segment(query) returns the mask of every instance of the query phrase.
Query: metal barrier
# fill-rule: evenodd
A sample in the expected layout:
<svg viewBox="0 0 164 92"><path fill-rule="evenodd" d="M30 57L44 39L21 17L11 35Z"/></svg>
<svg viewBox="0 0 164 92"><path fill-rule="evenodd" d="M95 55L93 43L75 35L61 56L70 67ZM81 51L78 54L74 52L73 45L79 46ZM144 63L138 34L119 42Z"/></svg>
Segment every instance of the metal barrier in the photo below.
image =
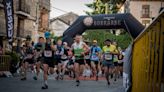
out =
<svg viewBox="0 0 164 92"><path fill-rule="evenodd" d="M11 57L8 55L0 55L0 71L9 71L10 69L10 65Z"/></svg>
<svg viewBox="0 0 164 92"><path fill-rule="evenodd" d="M164 11L162 11L156 19L142 32L134 41L133 53L132 64L132 92L164 92Z"/></svg>

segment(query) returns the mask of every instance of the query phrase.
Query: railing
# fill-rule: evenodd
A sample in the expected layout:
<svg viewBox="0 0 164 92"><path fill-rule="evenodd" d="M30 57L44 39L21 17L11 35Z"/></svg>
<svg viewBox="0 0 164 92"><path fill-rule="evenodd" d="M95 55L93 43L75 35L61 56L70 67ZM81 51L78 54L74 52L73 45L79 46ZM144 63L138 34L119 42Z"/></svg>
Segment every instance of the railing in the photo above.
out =
<svg viewBox="0 0 164 92"><path fill-rule="evenodd" d="M159 16L155 19L154 20L137 38L137 39L134 40L133 54L132 63L132 92L164 92L164 11L162 11Z"/></svg>
<svg viewBox="0 0 164 92"><path fill-rule="evenodd" d="M152 18L152 12L150 11L146 13L145 11L141 11L141 18Z"/></svg>
<svg viewBox="0 0 164 92"><path fill-rule="evenodd" d="M19 0L17 4L17 11L21 11L25 13L30 14L30 4L29 6L26 2L26 0Z"/></svg>
<svg viewBox="0 0 164 92"><path fill-rule="evenodd" d="M8 55L0 55L0 71L9 71L10 69L10 65L11 57Z"/></svg>

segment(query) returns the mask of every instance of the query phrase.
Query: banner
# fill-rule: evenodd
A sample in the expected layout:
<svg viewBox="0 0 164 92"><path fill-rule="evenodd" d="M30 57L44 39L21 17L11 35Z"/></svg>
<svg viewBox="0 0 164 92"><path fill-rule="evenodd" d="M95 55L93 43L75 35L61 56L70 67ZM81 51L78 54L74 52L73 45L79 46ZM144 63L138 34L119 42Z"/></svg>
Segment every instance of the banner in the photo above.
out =
<svg viewBox="0 0 164 92"><path fill-rule="evenodd" d="M6 31L9 44L11 49L12 49L13 36L14 32L14 17L13 13L14 15L13 6L13 0L3 0L4 2L4 9L6 21Z"/></svg>

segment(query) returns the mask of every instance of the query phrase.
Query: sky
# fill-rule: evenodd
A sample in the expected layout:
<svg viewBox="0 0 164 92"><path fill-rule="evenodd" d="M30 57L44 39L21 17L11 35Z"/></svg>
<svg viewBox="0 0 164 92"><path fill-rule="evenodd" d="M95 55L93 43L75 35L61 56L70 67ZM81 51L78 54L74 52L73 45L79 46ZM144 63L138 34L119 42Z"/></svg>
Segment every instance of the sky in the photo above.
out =
<svg viewBox="0 0 164 92"><path fill-rule="evenodd" d="M91 9L89 9L89 8L85 6L85 4L93 2L93 0L51 0L51 6L50 19L54 18L63 14L65 14L69 12L73 12L79 15L86 15L84 11L91 11ZM61 10L65 10L63 11L65 12L61 11ZM60 10L57 9L62 9Z"/></svg>

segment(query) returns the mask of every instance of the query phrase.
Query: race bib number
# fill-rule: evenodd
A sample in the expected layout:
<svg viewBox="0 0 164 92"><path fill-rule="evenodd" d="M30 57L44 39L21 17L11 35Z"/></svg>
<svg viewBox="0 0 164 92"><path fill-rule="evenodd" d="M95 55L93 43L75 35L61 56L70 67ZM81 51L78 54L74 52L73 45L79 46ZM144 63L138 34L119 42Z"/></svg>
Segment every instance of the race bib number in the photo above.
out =
<svg viewBox="0 0 164 92"><path fill-rule="evenodd" d="M33 57L32 54L28 54L27 57L29 59L31 59Z"/></svg>
<svg viewBox="0 0 164 92"><path fill-rule="evenodd" d="M112 60L113 57L112 56L110 53L106 53L105 56L105 60Z"/></svg>
<svg viewBox="0 0 164 92"><path fill-rule="evenodd" d="M62 55L61 58L62 59L67 59L67 56L66 55Z"/></svg>
<svg viewBox="0 0 164 92"><path fill-rule="evenodd" d="M91 58L91 60L99 60L99 59L97 55L92 55Z"/></svg>
<svg viewBox="0 0 164 92"><path fill-rule="evenodd" d="M52 57L52 51L44 51L44 56L47 57Z"/></svg>
<svg viewBox="0 0 164 92"><path fill-rule="evenodd" d="M91 56L87 55L86 54L85 59L90 59L90 57Z"/></svg>

